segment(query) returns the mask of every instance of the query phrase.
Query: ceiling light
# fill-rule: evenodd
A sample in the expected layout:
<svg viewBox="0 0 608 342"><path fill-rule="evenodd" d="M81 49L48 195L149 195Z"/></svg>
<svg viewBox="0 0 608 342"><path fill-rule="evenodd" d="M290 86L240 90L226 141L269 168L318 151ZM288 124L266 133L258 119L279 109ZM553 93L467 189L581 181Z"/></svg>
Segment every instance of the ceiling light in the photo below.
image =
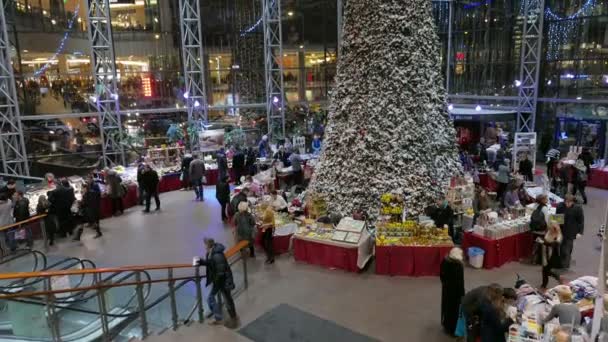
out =
<svg viewBox="0 0 608 342"><path fill-rule="evenodd" d="M483 108L479 105L477 105L475 109L477 111L481 111L482 109Z"/></svg>

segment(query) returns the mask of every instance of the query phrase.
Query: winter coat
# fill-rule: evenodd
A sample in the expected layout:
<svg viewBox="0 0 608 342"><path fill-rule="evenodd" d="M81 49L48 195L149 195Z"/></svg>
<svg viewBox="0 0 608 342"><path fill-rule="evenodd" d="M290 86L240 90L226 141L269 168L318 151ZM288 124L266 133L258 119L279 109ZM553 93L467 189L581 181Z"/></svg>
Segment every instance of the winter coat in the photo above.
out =
<svg viewBox="0 0 608 342"><path fill-rule="evenodd" d="M575 204L569 208L563 202L558 205L556 212L558 214L564 214L564 224L560 226L562 231L563 239L574 240L577 234L583 234L584 230L584 215L583 211L581 207Z"/></svg>
<svg viewBox="0 0 608 342"><path fill-rule="evenodd" d="M480 315L481 305L484 301L487 301L487 292L488 286L481 286L469 291L465 294L462 300L462 309L464 313L469 321L472 317Z"/></svg>
<svg viewBox="0 0 608 342"><path fill-rule="evenodd" d="M250 149L247 154L245 163L246 167L250 168L254 166L256 162L256 158L255 151L252 149Z"/></svg>
<svg viewBox="0 0 608 342"><path fill-rule="evenodd" d="M100 219L101 193L93 189L90 189L83 195L81 207L84 215L87 222L96 222Z"/></svg>
<svg viewBox="0 0 608 342"><path fill-rule="evenodd" d="M107 176L106 182L109 188L108 190L108 194L110 198L120 198L125 197L126 193L122 185L122 181L121 177L116 174L111 174Z"/></svg>
<svg viewBox="0 0 608 342"><path fill-rule="evenodd" d="M71 209L75 199L76 201L73 188L69 187L64 187L58 184L57 188L51 191L47 195L48 199L51 204L49 211L50 213L55 214L62 216L69 216L71 213Z"/></svg>
<svg viewBox="0 0 608 342"><path fill-rule="evenodd" d="M461 261L446 257L442 262L440 268L440 278L442 285L441 310L441 322L445 330L454 335L458 318L461 300L465 293L463 264Z"/></svg>
<svg viewBox="0 0 608 342"><path fill-rule="evenodd" d="M11 224L14 223L12 207L12 202L9 200L5 201L0 201L0 227L3 227Z"/></svg>
<svg viewBox="0 0 608 342"><path fill-rule="evenodd" d="M502 342L506 341L505 335L513 321L509 318L503 318L499 309L494 306L488 301L486 300L481 303L480 310L480 334L481 342Z"/></svg>
<svg viewBox="0 0 608 342"><path fill-rule="evenodd" d="M221 204L230 202L230 185L222 180L220 180L216 185L216 198Z"/></svg>
<svg viewBox="0 0 608 342"><path fill-rule="evenodd" d="M527 180L532 181L534 180L533 171L533 165L531 161L527 159L525 159L519 162L519 173L524 176Z"/></svg>
<svg viewBox="0 0 608 342"><path fill-rule="evenodd" d="M225 248L222 244L216 243L206 255L205 258L200 259L199 265L206 267L206 286L213 284L214 287L218 287L220 288L230 286L230 284L234 284L231 271L230 266L224 254Z"/></svg>
<svg viewBox="0 0 608 342"><path fill-rule="evenodd" d="M244 240L249 241L253 244L254 234L256 224L255 220L252 214L248 212L237 212L234 218L234 223L236 227L236 231L238 240Z"/></svg>
<svg viewBox="0 0 608 342"><path fill-rule="evenodd" d="M242 202L247 202L248 200L246 195L242 192L241 192L234 196L230 204L232 212L233 213L237 213L238 211L238 205Z"/></svg>
<svg viewBox="0 0 608 342"><path fill-rule="evenodd" d="M509 167L503 164L501 164L498 169L498 173L496 178L496 182L505 184L509 183L509 175L510 171Z"/></svg>
<svg viewBox="0 0 608 342"><path fill-rule="evenodd" d="M227 159L225 155L223 154L219 154L217 155L218 173L218 179L222 179L228 175L228 168Z"/></svg>
<svg viewBox="0 0 608 342"><path fill-rule="evenodd" d="M140 185L147 193L156 193L158 190L159 178L158 174L155 170L151 170L149 171L145 171L142 175L142 179Z"/></svg>
<svg viewBox="0 0 608 342"><path fill-rule="evenodd" d="M245 156L243 152L239 150L240 151L237 151L233 157L232 161L233 169L238 170L242 170L245 166Z"/></svg>
<svg viewBox="0 0 608 342"><path fill-rule="evenodd" d="M448 205L444 207L434 207L430 209L430 216L433 220L437 228L442 228L446 224L450 230L453 228L453 223L454 213L451 207Z"/></svg>
<svg viewBox="0 0 608 342"><path fill-rule="evenodd" d="M203 160L201 159L195 159L190 163L189 170L190 180L193 181L202 179L203 176L205 176L205 165Z"/></svg>
<svg viewBox="0 0 608 342"><path fill-rule="evenodd" d="M15 219L15 222L18 222L26 220L30 218L29 201L27 198L23 197L15 202L15 205L13 211L13 215Z"/></svg>
<svg viewBox="0 0 608 342"><path fill-rule="evenodd" d="M182 160L182 162L181 169L183 173L188 173L189 175L189 168L191 163L194 159L191 157L184 157Z"/></svg>

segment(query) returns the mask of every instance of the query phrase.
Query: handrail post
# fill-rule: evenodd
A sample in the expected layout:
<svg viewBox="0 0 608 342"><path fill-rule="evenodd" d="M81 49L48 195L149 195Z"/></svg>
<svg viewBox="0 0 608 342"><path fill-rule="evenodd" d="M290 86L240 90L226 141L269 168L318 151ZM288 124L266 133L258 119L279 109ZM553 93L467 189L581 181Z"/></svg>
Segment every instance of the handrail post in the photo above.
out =
<svg viewBox="0 0 608 342"><path fill-rule="evenodd" d="M198 314L198 319L199 323L203 323L204 320L203 303L202 285L200 273L200 266L196 266L195 269L195 274L196 294L196 298L198 309L197 308Z"/></svg>
<svg viewBox="0 0 608 342"><path fill-rule="evenodd" d="M49 246L48 239L47 231L46 230L46 226L44 218L43 217L40 221L41 232L44 246L45 251L47 251Z"/></svg>
<svg viewBox="0 0 608 342"><path fill-rule="evenodd" d="M148 328L146 316L146 312L144 296L143 291L143 286L141 282L141 272L137 271L135 275L136 277L136 284L137 282L136 288L138 303L139 314L141 323L142 339L145 339L148 335Z"/></svg>
<svg viewBox="0 0 608 342"><path fill-rule="evenodd" d="M61 341L60 336L59 330L59 326L57 323L57 319L55 314L54 303L54 294L49 294L45 296L47 319L47 323L48 323L53 341ZM51 278L47 277L44 281L44 287L45 291L51 291Z"/></svg>
<svg viewBox="0 0 608 342"><path fill-rule="evenodd" d="M97 293L100 318L100 321L102 329L102 337L103 341L110 341L109 334L109 327L107 319L107 306L105 298L105 288L102 286L97 289ZM94 276L94 284L103 285L101 281L101 275L97 272Z"/></svg>
<svg viewBox="0 0 608 342"><path fill-rule="evenodd" d="M171 308L172 322L172 326L174 331L177 330L178 326L178 315L176 302L175 289L175 282L173 278L173 269L169 267L168 272L168 277L169 281L168 283L170 300Z"/></svg>
<svg viewBox="0 0 608 342"><path fill-rule="evenodd" d="M244 249L242 249L241 252L241 256L243 263L244 284L244 288L247 289L248 287L248 281L247 264L248 256L247 256L243 253L246 253Z"/></svg>

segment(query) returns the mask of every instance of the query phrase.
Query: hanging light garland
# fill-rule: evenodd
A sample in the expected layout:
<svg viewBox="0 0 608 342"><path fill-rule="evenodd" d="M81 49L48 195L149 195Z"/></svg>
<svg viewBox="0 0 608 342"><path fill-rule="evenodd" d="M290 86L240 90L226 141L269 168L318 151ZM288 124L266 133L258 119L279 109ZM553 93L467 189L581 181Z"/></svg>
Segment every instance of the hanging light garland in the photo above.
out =
<svg viewBox="0 0 608 342"><path fill-rule="evenodd" d="M560 58L561 50L560 50L563 45L570 41L577 28L580 23L579 18L589 16L592 12L596 4L595 0L587 0L576 12L571 15L564 17L555 14L548 6L545 10L545 16L550 21L548 27L547 60L556 60Z"/></svg>
<svg viewBox="0 0 608 342"><path fill-rule="evenodd" d="M45 64L40 68L34 72L34 76L38 77L45 73L46 71L63 51L64 51L66 42L73 28L73 26L76 21L78 17L80 6L80 2L78 2L75 9L74 13L72 17L68 22L68 25L63 37L62 38L59 45L54 53L51 58L49 58Z"/></svg>
<svg viewBox="0 0 608 342"><path fill-rule="evenodd" d="M253 25L246 29L242 31L241 30L240 36L243 37L248 34L254 31L263 21L264 12L262 14L258 20ZM271 8L274 4L274 0L270 6Z"/></svg>

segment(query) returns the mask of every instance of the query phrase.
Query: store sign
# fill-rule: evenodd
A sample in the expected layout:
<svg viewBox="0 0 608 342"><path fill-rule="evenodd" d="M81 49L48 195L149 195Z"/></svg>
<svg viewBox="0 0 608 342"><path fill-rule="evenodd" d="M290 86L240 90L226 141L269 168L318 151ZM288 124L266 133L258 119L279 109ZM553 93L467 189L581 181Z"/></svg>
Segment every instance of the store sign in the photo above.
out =
<svg viewBox="0 0 608 342"><path fill-rule="evenodd" d="M142 79L142 85L143 93L144 97L151 97L153 96L152 89L152 84L151 77L147 76L144 76Z"/></svg>

